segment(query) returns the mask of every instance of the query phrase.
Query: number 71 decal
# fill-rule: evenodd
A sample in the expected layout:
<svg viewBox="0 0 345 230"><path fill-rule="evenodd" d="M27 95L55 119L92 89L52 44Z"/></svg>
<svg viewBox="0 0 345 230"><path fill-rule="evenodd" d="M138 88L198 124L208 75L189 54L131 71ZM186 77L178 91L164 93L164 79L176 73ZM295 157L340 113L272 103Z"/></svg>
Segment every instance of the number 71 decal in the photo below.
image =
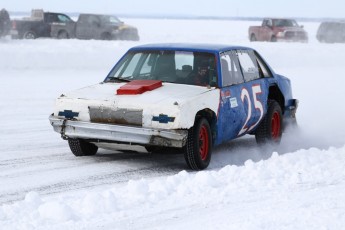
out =
<svg viewBox="0 0 345 230"><path fill-rule="evenodd" d="M253 125L248 128L248 126L247 126L249 121L252 116L252 103L250 99L250 95L247 89L245 88L242 89L241 94L241 99L244 105L244 100L246 99L248 103L248 112L246 120L239 133L237 134L240 135L251 130L258 125L258 124L261 120L263 116L263 104L258 100L257 95L262 93L260 85L253 85L252 87L252 91L254 104L254 108L260 111L260 116L257 122Z"/></svg>

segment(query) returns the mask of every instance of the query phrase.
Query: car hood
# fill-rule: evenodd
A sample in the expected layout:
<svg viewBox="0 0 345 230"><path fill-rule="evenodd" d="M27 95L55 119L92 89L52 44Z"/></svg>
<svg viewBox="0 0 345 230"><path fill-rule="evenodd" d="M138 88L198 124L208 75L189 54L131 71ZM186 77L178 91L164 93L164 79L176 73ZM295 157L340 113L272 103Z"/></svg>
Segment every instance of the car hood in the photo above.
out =
<svg viewBox="0 0 345 230"><path fill-rule="evenodd" d="M136 125L140 125L144 127L167 128L176 129L193 127L194 119L197 112L204 109L208 109L217 114L220 94L219 89L206 87L168 83L164 83L158 88L147 90L138 94L118 94L118 89L122 86L124 86L128 83L100 83L95 85L90 86L61 95L57 100L53 114L57 116L67 116L62 114L68 113L77 114L77 119L81 121L89 121L93 119L92 113L103 114L111 114L115 113L116 116L126 119L126 114L129 113L137 114L130 117L136 116ZM152 118L162 116L175 117L174 122L164 123L154 122Z"/></svg>
<svg viewBox="0 0 345 230"><path fill-rule="evenodd" d="M136 30L137 28L133 26L127 24L123 24L119 26L120 31L121 30L130 29Z"/></svg>
<svg viewBox="0 0 345 230"><path fill-rule="evenodd" d="M60 98L71 99L76 99L98 101L112 102L116 102L118 105L122 104L128 106L133 105L137 107L141 107L146 104L165 104L172 104L176 102L182 102L190 99L196 96L212 90L212 88L203 87L190 85L176 84L170 83L165 83L160 87L151 91L147 91L141 94L131 95L118 95L117 91L120 87L125 85L127 83L98 83L100 84L93 85L76 90L62 95Z"/></svg>

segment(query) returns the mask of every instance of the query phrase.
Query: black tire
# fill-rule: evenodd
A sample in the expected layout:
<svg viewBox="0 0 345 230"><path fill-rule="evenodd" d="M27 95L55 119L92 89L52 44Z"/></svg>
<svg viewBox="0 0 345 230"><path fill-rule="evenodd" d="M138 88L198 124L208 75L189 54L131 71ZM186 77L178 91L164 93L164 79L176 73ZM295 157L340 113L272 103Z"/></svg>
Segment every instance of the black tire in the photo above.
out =
<svg viewBox="0 0 345 230"><path fill-rule="evenodd" d="M68 35L67 31L63 30L64 31L60 31L58 34L57 38L60 39L69 39L69 35Z"/></svg>
<svg viewBox="0 0 345 230"><path fill-rule="evenodd" d="M94 155L97 153L98 147L95 145L85 141L81 139L68 139L69 146L72 152L75 156L89 156Z"/></svg>
<svg viewBox="0 0 345 230"><path fill-rule="evenodd" d="M189 129L186 147L184 154L186 162L189 167L194 170L201 170L207 168L209 164L211 159L212 149L212 137L211 130L210 126L208 122L205 118L202 118L197 120L193 127Z"/></svg>
<svg viewBox="0 0 345 230"><path fill-rule="evenodd" d="M270 143L275 144L279 144L282 136L283 122L282 110L279 104L274 100L268 100L268 108L267 113L259 125L255 132L255 136L257 144L265 144Z"/></svg>
<svg viewBox="0 0 345 230"><path fill-rule="evenodd" d="M23 38L24 39L36 39L37 37L36 33L32 31L28 31L24 33Z"/></svg>
<svg viewBox="0 0 345 230"><path fill-rule="evenodd" d="M250 39L251 42L253 42L257 41L255 34L251 34Z"/></svg>
<svg viewBox="0 0 345 230"><path fill-rule="evenodd" d="M277 42L277 38L274 36L271 37L271 42Z"/></svg>

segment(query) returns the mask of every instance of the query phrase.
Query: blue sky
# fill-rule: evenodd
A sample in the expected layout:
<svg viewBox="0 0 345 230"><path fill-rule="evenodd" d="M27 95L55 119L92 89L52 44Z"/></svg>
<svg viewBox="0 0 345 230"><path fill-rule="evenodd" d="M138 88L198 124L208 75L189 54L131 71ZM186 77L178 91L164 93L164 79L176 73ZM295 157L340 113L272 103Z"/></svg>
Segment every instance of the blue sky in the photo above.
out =
<svg viewBox="0 0 345 230"><path fill-rule="evenodd" d="M345 0L172 0L168 1L164 0L74 0L0 0L0 8L5 8L11 11L29 11L33 8L41 8L47 11L74 12L117 14L134 14L157 15L180 15L203 16L222 16L263 17L267 17L271 16L280 17L322 17L345 18Z"/></svg>

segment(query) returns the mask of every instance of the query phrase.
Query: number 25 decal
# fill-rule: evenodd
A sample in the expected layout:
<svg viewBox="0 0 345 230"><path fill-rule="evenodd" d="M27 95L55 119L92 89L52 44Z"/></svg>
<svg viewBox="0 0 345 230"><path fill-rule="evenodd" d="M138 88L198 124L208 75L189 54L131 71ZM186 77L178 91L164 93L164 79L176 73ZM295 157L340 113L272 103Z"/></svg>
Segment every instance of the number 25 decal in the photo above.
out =
<svg viewBox="0 0 345 230"><path fill-rule="evenodd" d="M260 85L253 85L252 87L252 91L254 103L254 108L260 111L260 116L258 120L255 124L248 128L247 126L248 122L252 116L252 107L249 93L247 89L245 88L242 89L241 94L241 99L244 104L244 100L247 99L248 105L248 112L246 120L239 133L237 134L240 135L251 130L260 122L263 116L263 106L261 102L257 99L257 95L261 93L262 93Z"/></svg>

